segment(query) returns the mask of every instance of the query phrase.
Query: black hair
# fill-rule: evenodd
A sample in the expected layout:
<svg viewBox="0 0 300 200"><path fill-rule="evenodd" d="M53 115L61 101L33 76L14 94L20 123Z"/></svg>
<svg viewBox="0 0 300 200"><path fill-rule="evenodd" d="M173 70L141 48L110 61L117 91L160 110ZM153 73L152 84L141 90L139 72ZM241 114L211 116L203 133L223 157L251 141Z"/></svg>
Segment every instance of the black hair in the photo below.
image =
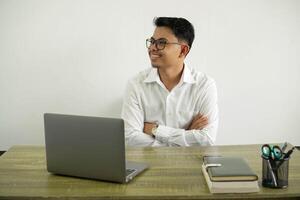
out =
<svg viewBox="0 0 300 200"><path fill-rule="evenodd" d="M158 17L153 20L155 26L160 27L167 27L171 29L174 34L179 40L183 40L188 43L188 44L191 49L194 38L194 28L192 24L187 20L183 18L169 17Z"/></svg>

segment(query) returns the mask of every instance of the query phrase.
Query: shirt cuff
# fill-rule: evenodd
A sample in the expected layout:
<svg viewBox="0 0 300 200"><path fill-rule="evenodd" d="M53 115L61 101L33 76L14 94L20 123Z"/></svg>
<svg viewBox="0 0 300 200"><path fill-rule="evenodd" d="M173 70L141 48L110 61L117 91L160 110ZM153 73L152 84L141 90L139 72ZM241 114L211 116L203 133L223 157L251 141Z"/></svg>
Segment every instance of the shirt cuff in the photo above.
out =
<svg viewBox="0 0 300 200"><path fill-rule="evenodd" d="M155 138L159 141L163 143L168 144L170 138L176 136L174 137L181 135L180 132L182 132L177 130L179 129L174 129L174 128L161 125L159 125L156 131Z"/></svg>

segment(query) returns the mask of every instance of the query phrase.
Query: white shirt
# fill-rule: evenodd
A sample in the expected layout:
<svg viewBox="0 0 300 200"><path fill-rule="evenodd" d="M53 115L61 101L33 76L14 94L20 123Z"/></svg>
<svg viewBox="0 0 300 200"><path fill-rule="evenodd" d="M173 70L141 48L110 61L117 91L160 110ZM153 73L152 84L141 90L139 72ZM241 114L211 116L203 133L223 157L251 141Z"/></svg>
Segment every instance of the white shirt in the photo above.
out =
<svg viewBox="0 0 300 200"><path fill-rule="evenodd" d="M204 74L196 71L185 66L181 79L177 85L169 92L160 79L156 68L148 69L139 73L138 75L128 82L123 104L122 115L125 124L125 135L126 145L131 146L181 146L204 145L213 145L217 137L218 119L217 92L215 81ZM208 117L209 123L206 127L200 130L186 130L196 114L202 114ZM156 123L159 125L156 133L155 138L143 132L144 122Z"/></svg>

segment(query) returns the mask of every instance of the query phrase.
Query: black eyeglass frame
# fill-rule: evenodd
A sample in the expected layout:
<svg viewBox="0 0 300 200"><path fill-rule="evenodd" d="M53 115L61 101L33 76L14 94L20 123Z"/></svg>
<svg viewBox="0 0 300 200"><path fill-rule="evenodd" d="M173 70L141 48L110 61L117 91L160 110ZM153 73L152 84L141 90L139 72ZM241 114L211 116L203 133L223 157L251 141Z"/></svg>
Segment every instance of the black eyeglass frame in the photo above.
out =
<svg viewBox="0 0 300 200"><path fill-rule="evenodd" d="M174 42L169 42L165 39L159 39L155 40L154 38L149 38L147 39L146 40L146 48L150 49L149 48L152 46L150 45L155 45L155 47L159 50L163 50L166 46L168 44L172 44L183 45L185 44L182 44ZM161 43L158 42L163 42ZM158 45L163 45L161 46Z"/></svg>

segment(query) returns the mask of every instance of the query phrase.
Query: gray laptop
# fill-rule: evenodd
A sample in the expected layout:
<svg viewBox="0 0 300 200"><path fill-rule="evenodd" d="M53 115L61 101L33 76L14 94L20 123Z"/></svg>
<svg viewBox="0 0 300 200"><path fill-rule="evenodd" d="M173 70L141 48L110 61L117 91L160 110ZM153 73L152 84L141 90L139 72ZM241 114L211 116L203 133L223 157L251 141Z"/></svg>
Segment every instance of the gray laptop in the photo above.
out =
<svg viewBox="0 0 300 200"><path fill-rule="evenodd" d="M122 119L67 115L46 113L44 116L45 140L46 148L47 170L52 173L56 174L87 178L124 183L129 181L138 174L148 167L145 163L126 162L125 157L124 123Z"/></svg>

